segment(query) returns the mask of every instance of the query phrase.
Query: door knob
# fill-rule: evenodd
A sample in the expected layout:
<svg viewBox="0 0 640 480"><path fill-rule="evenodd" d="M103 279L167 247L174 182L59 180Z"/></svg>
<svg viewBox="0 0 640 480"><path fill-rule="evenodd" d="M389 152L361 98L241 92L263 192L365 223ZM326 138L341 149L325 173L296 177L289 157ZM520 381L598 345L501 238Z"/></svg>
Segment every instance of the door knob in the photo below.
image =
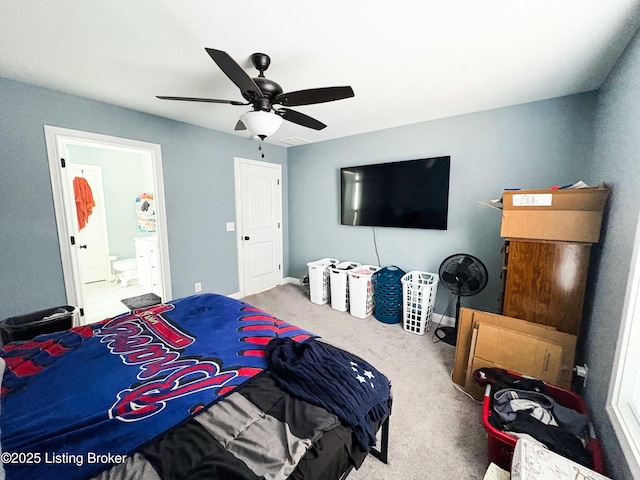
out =
<svg viewBox="0 0 640 480"><path fill-rule="evenodd" d="M250 237L248 236L244 236L243 239L246 240L250 240Z"/></svg>
<svg viewBox="0 0 640 480"><path fill-rule="evenodd" d="M86 244L84 245L80 245L79 248L82 249L87 249L87 245Z"/></svg>

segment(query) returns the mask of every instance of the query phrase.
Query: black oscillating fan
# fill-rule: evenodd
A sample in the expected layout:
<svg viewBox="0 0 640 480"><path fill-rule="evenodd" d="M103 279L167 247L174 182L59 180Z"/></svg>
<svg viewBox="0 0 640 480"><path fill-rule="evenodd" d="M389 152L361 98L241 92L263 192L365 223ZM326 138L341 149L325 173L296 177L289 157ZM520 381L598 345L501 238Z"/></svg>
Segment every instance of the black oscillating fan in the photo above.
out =
<svg viewBox="0 0 640 480"><path fill-rule="evenodd" d="M439 271L439 275L440 283L450 292L457 296L456 308L455 327L438 327L434 333L440 340L450 345L456 345L458 329L458 325L460 305L460 298L463 296L472 296L477 294L485 288L488 280L488 273L484 264L477 258L471 255L462 253L452 255L445 259L440 266Z"/></svg>

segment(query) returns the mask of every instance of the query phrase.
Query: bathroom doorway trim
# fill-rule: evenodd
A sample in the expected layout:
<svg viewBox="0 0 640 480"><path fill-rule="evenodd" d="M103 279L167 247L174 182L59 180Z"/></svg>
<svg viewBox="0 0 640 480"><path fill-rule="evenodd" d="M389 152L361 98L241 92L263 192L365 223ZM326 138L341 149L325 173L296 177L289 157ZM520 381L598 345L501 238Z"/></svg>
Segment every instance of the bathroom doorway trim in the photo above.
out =
<svg viewBox="0 0 640 480"><path fill-rule="evenodd" d="M151 159L154 180L158 245L161 270L161 296L164 301L172 298L169 265L168 240L164 196L164 185L162 171L161 145L129 139L44 125L45 135L52 187L55 213L59 240L65 288L68 304L79 308L78 324L85 324L83 316L85 301L80 276L80 268L78 258L79 245L72 240L74 236L73 195L65 178L62 159L68 158L67 145L74 143L112 150L148 154Z"/></svg>

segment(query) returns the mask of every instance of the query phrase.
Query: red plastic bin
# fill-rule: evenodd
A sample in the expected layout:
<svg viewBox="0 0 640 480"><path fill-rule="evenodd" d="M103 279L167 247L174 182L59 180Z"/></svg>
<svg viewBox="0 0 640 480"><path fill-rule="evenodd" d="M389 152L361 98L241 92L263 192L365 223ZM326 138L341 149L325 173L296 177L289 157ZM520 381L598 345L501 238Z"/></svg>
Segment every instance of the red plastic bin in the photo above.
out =
<svg viewBox="0 0 640 480"><path fill-rule="evenodd" d="M487 434L488 460L510 472L512 460L517 438L503 431L497 429L489 423L489 419L493 412L491 406L491 385L486 385L482 413L482 423ZM582 398L572 392L550 384L545 384L547 388L547 394L559 404L588 416L588 410ZM591 469L604 475L604 465L602 451L591 423L589 423L590 433L587 449L591 454L593 463ZM515 375L520 375L513 372L508 372Z"/></svg>

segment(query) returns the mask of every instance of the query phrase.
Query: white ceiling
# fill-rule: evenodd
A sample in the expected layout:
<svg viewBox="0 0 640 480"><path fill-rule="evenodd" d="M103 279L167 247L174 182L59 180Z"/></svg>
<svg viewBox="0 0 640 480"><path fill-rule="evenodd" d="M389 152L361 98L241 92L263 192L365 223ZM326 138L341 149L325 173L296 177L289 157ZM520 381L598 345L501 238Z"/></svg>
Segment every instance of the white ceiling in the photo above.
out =
<svg viewBox="0 0 640 480"><path fill-rule="evenodd" d="M273 61L265 75L280 84L285 92L317 87L352 85L355 98L294 108L329 125L323 131L316 131L287 122L267 141L277 144L293 136L313 142L429 120L598 89L640 23L640 0L423 0L367 1L329 0L313 2L296 0L5 0L0 3L0 76L246 137L248 132L233 132L240 114L250 107L158 100L155 95L188 96L243 100L238 90L203 50L207 47L226 51L252 76L258 76L248 60L253 52L266 52Z"/></svg>

